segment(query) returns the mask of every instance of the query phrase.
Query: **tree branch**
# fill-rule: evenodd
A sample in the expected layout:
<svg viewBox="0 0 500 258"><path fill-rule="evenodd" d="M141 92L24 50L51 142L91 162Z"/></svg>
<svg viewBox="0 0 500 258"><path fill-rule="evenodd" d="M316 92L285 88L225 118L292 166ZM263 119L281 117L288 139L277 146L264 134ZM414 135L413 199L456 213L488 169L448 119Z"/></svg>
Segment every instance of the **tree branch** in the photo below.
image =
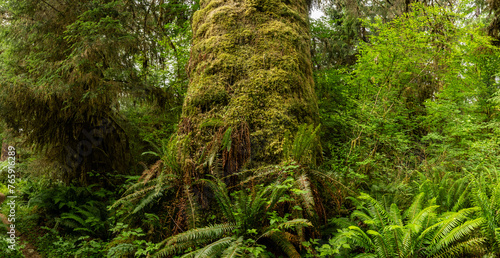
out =
<svg viewBox="0 0 500 258"><path fill-rule="evenodd" d="M40 1L44 3L56 11L61 14L63 14L63 16L64 16L63 12L60 11L52 5L45 1L46 0L42 0Z"/></svg>

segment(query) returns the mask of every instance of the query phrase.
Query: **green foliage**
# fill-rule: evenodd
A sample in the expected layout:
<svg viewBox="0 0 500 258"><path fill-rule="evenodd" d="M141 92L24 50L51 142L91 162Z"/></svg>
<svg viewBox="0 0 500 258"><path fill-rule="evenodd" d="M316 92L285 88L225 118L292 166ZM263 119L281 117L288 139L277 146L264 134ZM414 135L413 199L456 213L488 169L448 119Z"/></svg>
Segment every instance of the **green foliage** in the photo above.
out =
<svg viewBox="0 0 500 258"><path fill-rule="evenodd" d="M157 145L161 145L176 131L188 82L185 68L189 59L189 51L192 33L188 18L197 7L183 2L170 1L162 5L163 14L170 22L164 25L164 28L153 28L162 30L165 35L157 41L153 40L154 44L159 44L155 48L135 56L136 62L142 66L140 71L143 87L133 87L130 93L121 98L121 111L128 121L127 128L129 135L134 135L130 139L131 148L134 152L134 158L147 164L151 163L151 157L139 155Z"/></svg>
<svg viewBox="0 0 500 258"><path fill-rule="evenodd" d="M19 245L19 239L16 239L16 244L14 250L10 249L9 246L13 247L12 246L12 244L9 240L8 236L6 236L2 235L0 238L0 250L2 250L2 254L12 258L21 258L25 257L21 251L20 250L21 247Z"/></svg>
<svg viewBox="0 0 500 258"><path fill-rule="evenodd" d="M70 212L64 213L61 214L61 224L77 232L81 232L82 234L86 234L99 237L103 239L107 239L109 235L108 232L109 226L107 220L107 216L106 209L104 209L103 205L99 205L99 202L93 201L89 201L82 205L74 207Z"/></svg>
<svg viewBox="0 0 500 258"><path fill-rule="evenodd" d="M85 187L63 186L56 186L54 187L40 191L29 200L28 206L37 208L39 212L52 219L48 223L61 223L65 228L71 232L80 232L80 234L84 234L105 239L109 237L108 228L109 230L108 215L105 204L102 200L109 196L105 190L92 192L89 188Z"/></svg>
<svg viewBox="0 0 500 258"><path fill-rule="evenodd" d="M17 170L21 179L17 182L19 228L31 233L29 239L45 257L148 257L152 256L219 257L423 257L498 256L500 252L500 187L497 170L500 154L498 131L500 52L482 25L484 3L465 1L448 2L436 1L410 5L411 1L359 2L339 0L324 5L327 18L309 23L306 17L308 2L252 1L240 6L218 1L201 1L201 11L191 18L199 3L176 1L120 1L90 0L80 1L3 1L0 7L3 20L1 27L0 139L19 145ZM92 148L81 166L61 177L61 171L51 169L48 163L67 164L68 147L77 148L87 137L85 132L97 128L96 136L103 133L105 123L115 130ZM78 181L88 187L64 186L52 178ZM314 93L311 87L314 77L321 121L317 121ZM114 193L102 189L102 185L123 195L116 202ZM5 173L5 162L0 164L0 181ZM133 174L116 177L115 170ZM141 166L145 168L142 175L134 175ZM0 238L0 249L7 244L4 238ZM346 197L364 191L358 198ZM0 189L5 192L8 188L0 182ZM498 14L493 0L493 15ZM207 180L208 173L217 178Z"/></svg>
<svg viewBox="0 0 500 258"><path fill-rule="evenodd" d="M479 215L484 221L481 230L487 240L489 254L493 256L500 254L500 219L498 212L500 209L500 185L499 174L496 169L490 170L484 167L475 178L472 191L472 198L475 205L481 209Z"/></svg>
<svg viewBox="0 0 500 258"><path fill-rule="evenodd" d="M478 208L463 209L456 212L447 212L439 215L435 212L438 207L433 199L426 205L423 199L424 193L417 195L410 207L404 212L400 211L396 204L392 204L389 209L385 209L379 202L368 195L362 194L357 198L362 202L352 214L352 218L358 220L367 226L367 230L354 225L339 230L338 235L331 242L336 253L354 251L358 248L377 257L454 257L464 254L478 255L483 251L481 246L485 239L481 237L476 237L471 234L485 222L482 218L471 219L470 217Z"/></svg>
<svg viewBox="0 0 500 258"><path fill-rule="evenodd" d="M207 185L214 192L214 197L223 216L225 222L201 228L195 228L166 239L161 244L164 248L159 251L154 256L165 256L188 251L187 256L200 257L222 257L247 256L264 257L266 245L259 244L259 240L267 238L272 241L274 246L278 247L289 257L301 257L288 236L287 230L311 226L310 222L304 219L294 219L280 218L275 212L271 212L278 203L286 201L282 194L289 186L278 184L267 186L259 186L250 194L244 190L237 191L229 195L226 185L218 179L214 181L202 180L203 184Z"/></svg>
<svg viewBox="0 0 500 258"><path fill-rule="evenodd" d="M496 83L494 75L499 68L498 53L480 29L480 24L467 23L465 17L470 10L461 9L465 4L459 4L457 8L429 7L417 4L412 6L412 10L388 22L378 18L366 25L376 31L369 41L360 43L358 60L350 77L341 76L343 69L336 72L322 72L333 79L332 83L344 84L346 89L336 94L346 94L346 104L353 108L342 113L348 121L344 121L329 113L323 115L326 122L335 122L336 137L341 140L337 143L329 143L332 156L329 166L337 171L346 181L368 190L371 179L386 184L408 178L412 172L429 164L438 166L444 161L446 170L459 172L463 166L474 166L485 160L497 160L496 138L493 132L496 123L491 101ZM325 77L318 77L318 81L323 83ZM328 111L328 102L323 110Z"/></svg>
<svg viewBox="0 0 500 258"><path fill-rule="evenodd" d="M424 101L429 98L439 89L453 58L452 47L447 45L461 35L446 17L454 15L450 12L439 8L426 8L415 6L415 12L406 14L389 23L385 24L378 20L374 27L379 29L379 34L371 38L371 43L361 44L359 61L354 72L354 83L359 90L360 98L359 106L362 112L361 122L354 131L357 138L353 140L352 147L363 146L363 152L370 154L362 157L358 164L364 171L384 169L384 163L390 163L395 162L398 166L411 168L417 166L420 158L418 140L426 132L420 125L420 117L425 114ZM439 31L429 35L429 29L438 26L447 33L441 35ZM381 175L386 171L380 171Z"/></svg>
<svg viewBox="0 0 500 258"><path fill-rule="evenodd" d="M131 54L136 51L133 33L126 25L132 15L120 1L100 1L66 2L55 8L55 1L50 1L41 4L37 1L25 0L23 1L5 1L2 5L2 13L9 17L9 22L3 25L0 30L2 37L2 85L0 94L2 118L11 128L24 130L27 143L40 150L46 150L45 154L54 169L59 170L56 174L68 184L72 181L82 185L90 184L86 173L91 170L108 171L116 170L124 172L129 158L128 146L117 110L113 108L124 83L134 77L134 64L123 53ZM102 140L89 140L88 135ZM102 159L101 156L109 156L111 159Z"/></svg>
<svg viewBox="0 0 500 258"><path fill-rule="evenodd" d="M129 162L139 157L136 153L147 147L147 141L168 137L174 130L179 116L187 79L184 69L189 55L191 30L188 22L195 7L183 2L106 1L96 0L61 2L49 0L43 2L28 0L18 1L3 1L1 8L5 23L0 27L2 56L2 86L0 92L2 119L10 129L23 130L25 140L43 154L54 175L68 183L92 184L86 174L92 170L100 172L109 171L129 172ZM103 121L107 122L108 130L102 130ZM89 140L89 135L99 140ZM161 119L152 119L160 114Z"/></svg>
<svg viewBox="0 0 500 258"><path fill-rule="evenodd" d="M313 67L319 70L327 70L333 67L337 68L350 66L356 62L357 46L359 42L366 38L368 32L359 19L358 14L349 9L344 5L328 7L325 11L325 16L317 20L312 20L311 25L311 32L312 44L311 48Z"/></svg>
<svg viewBox="0 0 500 258"><path fill-rule="evenodd" d="M247 185L250 187L256 184L285 184L287 189L283 197L287 199L294 210L294 215L302 218L306 218L316 225L319 219L326 219L333 214L338 213L345 201L346 194L356 194L356 192L339 182L338 178L333 172L316 169L301 165L292 160L292 162L283 164L279 166L274 166L264 167L259 169L246 171L252 173L246 179L242 180L241 185ZM328 210L323 207L330 207Z"/></svg>
<svg viewBox="0 0 500 258"><path fill-rule="evenodd" d="M349 68L344 68L323 70L315 72L315 81L316 93L318 97L318 104L320 112L321 124L322 125L320 138L322 142L322 146L325 151L325 160L327 165L334 166L336 170L345 169L345 158L348 153L341 153L347 148L343 145L349 145L352 130L356 122L356 117L358 111L355 96L358 89L353 88L347 83L349 80Z"/></svg>
<svg viewBox="0 0 500 258"><path fill-rule="evenodd" d="M442 212L450 211L455 212L463 208L470 207L471 176L464 173L458 174L444 172L437 169L435 169L426 175L419 173L418 191L424 194L424 199L429 200L434 198L439 206L438 210Z"/></svg>
<svg viewBox="0 0 500 258"><path fill-rule="evenodd" d="M77 239L78 246L77 244L77 249L73 254L77 257L84 257L82 256L94 258L103 257L104 254L102 250L104 249L105 242L99 239L90 239L90 241L88 236L83 236Z"/></svg>
<svg viewBox="0 0 500 258"><path fill-rule="evenodd" d="M317 156L318 155L315 151L319 144L317 139L318 133L320 126L318 125L315 129L312 124L310 125L304 124L299 126L296 134L292 141L290 137L288 130L285 136L284 145L283 149L283 153L285 157L290 158L300 164L307 165L315 165Z"/></svg>
<svg viewBox="0 0 500 258"><path fill-rule="evenodd" d="M194 208L195 204L190 187L185 184L184 177L178 159L178 145L179 143L174 135L168 140L163 140L157 148L157 152L151 151L143 153L155 156L160 159L147 169L143 173L137 182L127 185L122 197L113 203L108 209L116 211L117 215L123 221L131 224L135 224L139 223L144 224L149 220L147 219L148 213L154 213L158 211L158 204L161 201L169 203L173 210L169 211L171 216L182 217L186 216L188 220L187 224L190 226L194 224L196 220L196 212ZM159 225L151 225L159 230ZM173 228L179 227L174 222Z"/></svg>
<svg viewBox="0 0 500 258"><path fill-rule="evenodd" d="M48 231L43 236L38 239L36 244L39 252L45 255L44 257L72 257L76 256L78 257L85 256L93 258L103 257L104 253L103 250L104 244L101 240L91 239L87 236L78 237L67 235L61 236L57 230L52 228L42 227Z"/></svg>
<svg viewBox="0 0 500 258"><path fill-rule="evenodd" d="M124 257L132 255L135 257L149 257L149 255L158 249L157 244L152 243L142 239L146 235L141 228L129 229L129 226L120 222L111 230L114 232L119 234L110 242L106 248L107 250L107 257Z"/></svg>

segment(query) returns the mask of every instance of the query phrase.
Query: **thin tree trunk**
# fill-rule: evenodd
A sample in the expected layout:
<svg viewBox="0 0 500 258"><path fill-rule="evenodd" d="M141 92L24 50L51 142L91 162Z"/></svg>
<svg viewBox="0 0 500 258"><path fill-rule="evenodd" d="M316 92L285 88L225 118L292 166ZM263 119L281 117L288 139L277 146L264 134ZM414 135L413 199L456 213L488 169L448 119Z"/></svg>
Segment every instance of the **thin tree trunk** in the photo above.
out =
<svg viewBox="0 0 500 258"><path fill-rule="evenodd" d="M10 146L6 143L4 142L2 143L2 147L0 161L4 161L7 160L8 154L8 146Z"/></svg>

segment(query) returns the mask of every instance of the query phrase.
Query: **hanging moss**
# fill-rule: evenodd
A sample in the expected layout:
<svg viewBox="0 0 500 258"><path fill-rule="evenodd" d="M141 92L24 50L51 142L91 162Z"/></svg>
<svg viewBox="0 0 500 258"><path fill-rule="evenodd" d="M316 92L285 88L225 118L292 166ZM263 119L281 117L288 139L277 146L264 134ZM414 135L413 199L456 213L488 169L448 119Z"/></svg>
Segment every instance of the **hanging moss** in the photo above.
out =
<svg viewBox="0 0 500 258"><path fill-rule="evenodd" d="M190 160L202 160L209 157L214 151L223 153L225 174L232 174L246 163L250 166L278 163L283 159L283 144L285 132L296 132L299 124L316 124L318 120L318 111L313 83L310 53L310 39L308 19L309 1L252 0L242 1L206 0L200 2L201 8L193 16L193 42L188 70L190 82L183 110L183 117L180 125L179 136L184 137L191 134L190 146L185 146L183 151L188 155ZM221 148L212 148L219 137L214 136L233 127L231 148L225 154Z"/></svg>

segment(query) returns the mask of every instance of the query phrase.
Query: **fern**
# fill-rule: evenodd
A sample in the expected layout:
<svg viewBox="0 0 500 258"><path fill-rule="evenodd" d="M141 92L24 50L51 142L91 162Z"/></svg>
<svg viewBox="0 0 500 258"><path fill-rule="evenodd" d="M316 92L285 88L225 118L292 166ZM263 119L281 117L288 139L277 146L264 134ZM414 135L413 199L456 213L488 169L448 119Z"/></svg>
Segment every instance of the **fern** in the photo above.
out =
<svg viewBox="0 0 500 258"><path fill-rule="evenodd" d="M315 129L312 124L311 125L303 124L299 126L293 141L290 138L290 133L287 131L285 135L284 146L283 148L285 157L287 158L291 158L300 164L315 164L315 155L313 155L313 151L316 146L317 133L318 133L320 126L318 125Z"/></svg>
<svg viewBox="0 0 500 258"><path fill-rule="evenodd" d="M228 127L224 133L221 144L222 144L222 148L227 150L228 151L230 150L232 142L231 138L232 128L230 127Z"/></svg>
<svg viewBox="0 0 500 258"><path fill-rule="evenodd" d="M205 184L211 188L214 194L215 199L221 209L222 215L228 219L228 220L233 221L235 220L233 213L231 209L231 201L228 195L227 194L228 191L225 184L222 181L218 180L215 181L207 180L202 179L201 182Z"/></svg>
<svg viewBox="0 0 500 258"><path fill-rule="evenodd" d="M495 170L491 171L484 167L484 170L475 178L472 190L473 203L479 208L479 213L483 221L481 226L481 230L486 239L487 245L490 247L488 252L492 255L498 255L500 252L500 237L498 236L500 225L500 216L498 212L500 209L500 182L498 179L498 172Z"/></svg>
<svg viewBox="0 0 500 258"><path fill-rule="evenodd" d="M358 198L362 200L368 201L368 208L364 208L368 211L368 213L373 220L372 220L375 224L377 226L381 228L384 228L389 222L386 210L384 208L381 204L370 196L366 194L362 193Z"/></svg>
<svg viewBox="0 0 500 258"><path fill-rule="evenodd" d="M146 222L145 214L156 212L156 204L163 201L169 205L169 209L174 210L173 214L169 214L172 218L168 225L162 225L167 228L171 227L177 230L183 227L195 228L197 219L197 206L188 183L186 185L184 172L177 160L178 148L179 141L174 134L170 139L162 141L160 146L155 146L156 152L150 151L142 154L151 154L160 158L152 165L146 168L137 182L128 187L120 199L114 202L108 209L113 210L121 209L122 221L128 221L129 224L142 224ZM161 226L155 226L157 229Z"/></svg>
<svg viewBox="0 0 500 258"><path fill-rule="evenodd" d="M252 194L242 190L234 192L230 198L226 185L220 179L214 178L214 180L201 179L200 183L207 186L212 190L220 210L228 222L202 228L195 228L168 238L160 244L165 247L156 253L155 257L179 254L189 248L195 249L184 256L189 257L232 257L245 254L255 242L253 239L259 239L267 238L274 242L286 253L292 257L300 257L291 240L291 234L286 231L312 226L308 220L299 218L291 220L287 220L273 225L265 226L265 222L270 212L281 196L285 188L278 185L264 186L257 186ZM248 231L258 235L249 239Z"/></svg>
<svg viewBox="0 0 500 258"><path fill-rule="evenodd" d="M482 218L478 218L476 219L467 221L455 227L448 233L441 238L438 242L433 245L431 243L431 249L441 250L446 248L452 244L462 239L467 237L473 230L477 228L484 222Z"/></svg>
<svg viewBox="0 0 500 258"><path fill-rule="evenodd" d="M213 257L220 254L223 251L234 241L233 237L226 237L207 245L198 251L197 255L195 256L200 257Z"/></svg>
<svg viewBox="0 0 500 258"><path fill-rule="evenodd" d="M362 248L368 253L374 254L378 257L411 257L430 256L453 253L459 255L481 249L482 239L471 241L473 232L483 224L484 220L480 218L469 220L469 216L480 209L476 207L445 213L440 216L436 215L437 205L432 205L434 201L430 201L427 207L422 207L422 194L417 195L402 217L399 208L393 203L387 211L377 200L366 194L362 194L357 198L364 201L352 215L352 219L360 219L370 228L366 231L356 226L349 226L341 230L334 238L332 242L337 250L344 248L344 243L349 243L349 248L356 247Z"/></svg>
<svg viewBox="0 0 500 258"><path fill-rule="evenodd" d="M137 247L132 244L128 243L122 243L118 245L113 247L112 247L108 250L107 257L121 257L132 254L134 253Z"/></svg>
<svg viewBox="0 0 500 258"><path fill-rule="evenodd" d="M243 244L243 236L240 236L239 238L232 242L230 246L223 251L222 256L222 257L229 258L242 257L244 252L245 251L241 249L241 247Z"/></svg>
<svg viewBox="0 0 500 258"><path fill-rule="evenodd" d="M280 247L287 256L287 257L294 258L299 258L301 257L294 246L293 245L288 239L286 239L282 233L278 231L271 230L267 232L266 232L265 236L272 240L276 245L276 246Z"/></svg>
<svg viewBox="0 0 500 258"><path fill-rule="evenodd" d="M193 247L197 244L209 242L213 240L221 237L225 234L235 229L234 225L227 223L219 224L202 228L198 228L187 231L171 237L161 242L161 245L165 245L166 247L160 250L155 256L163 256L168 255L175 254L183 250L188 247Z"/></svg>
<svg viewBox="0 0 500 258"><path fill-rule="evenodd" d="M446 248L437 254L432 257L438 258L445 257L455 257L459 256L464 253L472 253L470 254L479 253L483 253L484 251L482 247L485 242L485 238L472 238L454 245L448 248Z"/></svg>

